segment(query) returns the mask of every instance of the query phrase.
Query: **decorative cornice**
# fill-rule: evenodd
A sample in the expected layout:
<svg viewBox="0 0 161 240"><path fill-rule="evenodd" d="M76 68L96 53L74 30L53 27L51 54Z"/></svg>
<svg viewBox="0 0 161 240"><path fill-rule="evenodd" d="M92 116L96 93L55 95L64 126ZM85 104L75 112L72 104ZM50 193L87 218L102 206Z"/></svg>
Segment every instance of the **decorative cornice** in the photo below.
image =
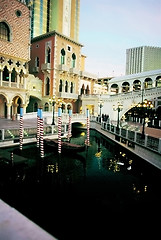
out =
<svg viewBox="0 0 161 240"><path fill-rule="evenodd" d="M33 38L31 41L31 43L33 43L49 37L56 36L56 35L60 37L65 39L66 40L71 42L81 47L83 47L83 45L75 41L70 38L69 38L66 36L55 31L51 31L51 32L46 33Z"/></svg>

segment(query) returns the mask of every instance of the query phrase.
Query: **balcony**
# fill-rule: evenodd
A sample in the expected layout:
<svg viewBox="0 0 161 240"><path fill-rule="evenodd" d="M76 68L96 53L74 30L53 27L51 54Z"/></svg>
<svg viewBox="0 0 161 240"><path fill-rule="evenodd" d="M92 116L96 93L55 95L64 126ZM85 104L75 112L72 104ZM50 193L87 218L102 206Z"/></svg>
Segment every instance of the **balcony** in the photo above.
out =
<svg viewBox="0 0 161 240"><path fill-rule="evenodd" d="M70 68L69 70L71 74L75 75L79 75L80 72L79 69L75 68Z"/></svg>
<svg viewBox="0 0 161 240"><path fill-rule="evenodd" d="M60 91L59 96L60 98L73 99L78 99L78 94L73 93L61 92Z"/></svg>
<svg viewBox="0 0 161 240"><path fill-rule="evenodd" d="M58 70L64 72L68 72L69 71L69 67L68 66L64 64L60 64L59 66L58 64Z"/></svg>
<svg viewBox="0 0 161 240"><path fill-rule="evenodd" d="M50 73L51 68L51 64L49 63L45 63L41 65L41 69L43 73L44 72Z"/></svg>

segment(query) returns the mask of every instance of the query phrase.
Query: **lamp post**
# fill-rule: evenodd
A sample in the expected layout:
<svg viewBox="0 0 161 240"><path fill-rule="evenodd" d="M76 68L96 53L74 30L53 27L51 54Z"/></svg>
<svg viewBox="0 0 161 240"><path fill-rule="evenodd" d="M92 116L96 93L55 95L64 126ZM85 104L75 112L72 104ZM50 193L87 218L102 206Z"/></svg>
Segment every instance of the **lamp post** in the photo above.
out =
<svg viewBox="0 0 161 240"><path fill-rule="evenodd" d="M118 102L117 106L115 105L113 105L113 109L114 111L118 111L117 124L118 129L120 124L119 118L119 115L120 111L124 110L123 109L123 105Z"/></svg>
<svg viewBox="0 0 161 240"><path fill-rule="evenodd" d="M100 114L99 112L100 118L100 123L101 121L101 116L103 104L103 101L101 99L98 103L98 105L100 109Z"/></svg>
<svg viewBox="0 0 161 240"><path fill-rule="evenodd" d="M138 107L141 107L142 111L143 118L142 133L142 138L146 137L145 136L145 125L148 121L148 115L147 117L148 113L147 110L150 109L154 108L153 107L152 101L148 101L146 98L141 104L139 102Z"/></svg>
<svg viewBox="0 0 161 240"><path fill-rule="evenodd" d="M51 106L52 104L53 108L53 114L52 121L52 125L55 125L54 117L55 109L56 97L54 94L53 97L49 98L49 102Z"/></svg>

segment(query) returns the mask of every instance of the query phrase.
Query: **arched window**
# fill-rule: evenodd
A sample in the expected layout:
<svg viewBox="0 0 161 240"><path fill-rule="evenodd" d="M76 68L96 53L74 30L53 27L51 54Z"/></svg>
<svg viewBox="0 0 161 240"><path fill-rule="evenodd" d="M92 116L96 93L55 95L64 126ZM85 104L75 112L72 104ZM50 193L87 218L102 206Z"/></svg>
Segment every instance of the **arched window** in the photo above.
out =
<svg viewBox="0 0 161 240"><path fill-rule="evenodd" d="M76 62L76 56L73 52L72 57L72 68L75 68Z"/></svg>
<svg viewBox="0 0 161 240"><path fill-rule="evenodd" d="M66 80L65 85L65 92L68 92L68 82Z"/></svg>
<svg viewBox="0 0 161 240"><path fill-rule="evenodd" d="M46 63L50 63L51 54L51 50L49 46L46 51Z"/></svg>
<svg viewBox="0 0 161 240"><path fill-rule="evenodd" d="M71 82L70 91L70 93L73 93L73 82Z"/></svg>
<svg viewBox="0 0 161 240"><path fill-rule="evenodd" d="M20 72L20 76L19 74L20 78L20 83L23 84L24 77L24 73L22 69Z"/></svg>
<svg viewBox="0 0 161 240"><path fill-rule="evenodd" d="M133 91L137 91L141 90L141 81L139 80L135 80L133 83Z"/></svg>
<svg viewBox="0 0 161 240"><path fill-rule="evenodd" d="M0 39L8 41L10 41L10 30L8 26L5 22L0 22Z"/></svg>
<svg viewBox="0 0 161 240"><path fill-rule="evenodd" d="M111 94L117 94L119 90L119 88L117 84L112 84L111 87L110 92L111 90Z"/></svg>
<svg viewBox="0 0 161 240"><path fill-rule="evenodd" d="M44 111L49 111L49 105L50 104L46 103L45 102Z"/></svg>
<svg viewBox="0 0 161 240"><path fill-rule="evenodd" d="M63 83L61 79L60 78L59 88L59 92L62 92L63 87Z"/></svg>
<svg viewBox="0 0 161 240"><path fill-rule="evenodd" d="M152 88L152 79L150 78L146 78L144 82L144 87L145 89Z"/></svg>
<svg viewBox="0 0 161 240"><path fill-rule="evenodd" d="M83 83L81 90L81 95L85 93L85 87Z"/></svg>
<svg viewBox="0 0 161 240"><path fill-rule="evenodd" d="M48 96L50 92L50 80L47 76L45 84L45 95Z"/></svg>
<svg viewBox="0 0 161 240"><path fill-rule="evenodd" d="M130 88L130 84L127 82L123 82L122 85L122 92L128 92Z"/></svg>
<svg viewBox="0 0 161 240"><path fill-rule="evenodd" d="M39 67L39 57L36 57L35 60L35 67Z"/></svg>
<svg viewBox="0 0 161 240"><path fill-rule="evenodd" d="M90 91L89 89L89 86L88 84L85 91L88 96Z"/></svg>
<svg viewBox="0 0 161 240"><path fill-rule="evenodd" d="M161 76L158 76L156 79L156 87L161 87Z"/></svg>
<svg viewBox="0 0 161 240"><path fill-rule="evenodd" d="M9 81L9 72L6 66L5 67L3 71L3 81Z"/></svg>
<svg viewBox="0 0 161 240"><path fill-rule="evenodd" d="M65 53L66 55L64 48L61 50L61 64L65 64Z"/></svg>
<svg viewBox="0 0 161 240"><path fill-rule="evenodd" d="M17 80L17 73L14 67L11 74L11 82L16 82Z"/></svg>

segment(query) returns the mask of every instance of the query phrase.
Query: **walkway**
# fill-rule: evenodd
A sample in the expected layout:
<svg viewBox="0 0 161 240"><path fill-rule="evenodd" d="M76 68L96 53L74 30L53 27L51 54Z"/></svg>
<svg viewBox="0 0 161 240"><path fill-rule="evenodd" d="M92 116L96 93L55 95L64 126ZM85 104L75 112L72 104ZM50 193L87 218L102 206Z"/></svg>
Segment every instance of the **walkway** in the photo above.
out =
<svg viewBox="0 0 161 240"><path fill-rule="evenodd" d="M14 121L7 119L1 119L0 117L0 129L18 129L19 127L19 120L14 120ZM149 135L150 136L158 138L161 138L161 129L152 128L148 127L145 127L145 133ZM24 119L24 128L28 128L33 127L31 128L37 127L37 119L33 118L35 119ZM132 122L128 122L128 124L135 127L136 127L137 125L140 130L141 133L142 129L142 124ZM45 122L44 125L46 125Z"/></svg>
<svg viewBox="0 0 161 240"><path fill-rule="evenodd" d="M0 129L18 129L19 127L19 120L15 120L13 121L9 119L1 119L0 117ZM24 123L24 127L26 128L30 127L28 128L32 127L33 128L37 126L37 119L27 119L23 121Z"/></svg>
<svg viewBox="0 0 161 240"><path fill-rule="evenodd" d="M153 128L149 127L145 127L145 134L146 134L153 137L157 138L161 138L161 129ZM142 124L133 122L128 122L129 125L136 127L138 127L139 131L142 132Z"/></svg>

